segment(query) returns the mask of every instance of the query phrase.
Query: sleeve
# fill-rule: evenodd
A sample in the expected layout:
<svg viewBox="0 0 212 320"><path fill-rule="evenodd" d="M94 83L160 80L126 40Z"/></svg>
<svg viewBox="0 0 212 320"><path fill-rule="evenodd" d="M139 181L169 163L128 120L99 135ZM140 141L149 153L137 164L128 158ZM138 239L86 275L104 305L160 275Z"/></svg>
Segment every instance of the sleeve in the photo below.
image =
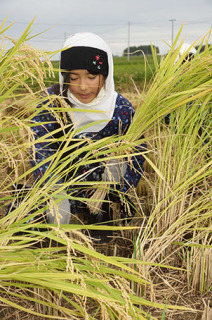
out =
<svg viewBox="0 0 212 320"><path fill-rule="evenodd" d="M101 130L95 137L96 140L107 136L120 134L122 135L126 133L130 125L135 113L135 110L131 103L120 95L118 95L115 111L113 117L106 127ZM143 164L145 160L143 156L140 153L146 149L146 145L144 142L143 144L136 146L132 153L139 153L139 154L131 157L131 159L127 159L127 166L125 174L123 178L124 182L121 186L117 186L120 191L125 193L132 187L136 187L140 180L143 173ZM141 136L141 139L145 137Z"/></svg>
<svg viewBox="0 0 212 320"><path fill-rule="evenodd" d="M138 155L134 155L129 159L125 159L127 160L127 164L126 171L123 178L124 182L120 187L120 192L127 193L130 188L132 187L136 187L138 184L140 180L143 173L143 164L145 160L141 153L146 149L146 144L144 143L139 145L138 145L134 148L133 153L138 153ZM119 107L119 115L118 117L121 121L121 130L122 134L126 133L135 114L135 110L131 104L131 103L127 101L128 104L124 103L124 105L120 106ZM141 139L145 138L142 134ZM124 102L123 100L122 103Z"/></svg>
<svg viewBox="0 0 212 320"><path fill-rule="evenodd" d="M30 161L32 167L34 167L38 164L47 159L52 155L56 154L58 147L57 143L49 142L48 143L48 139L39 139L45 136L47 134L52 133L48 138L53 138L53 132L55 129L57 122L53 115L48 111L44 107L32 120L32 125L31 130L35 139L35 142L34 148L31 148L31 152ZM35 183L36 182L41 179L51 164L51 161L43 163L37 168L33 171ZM47 182L52 175L49 175L45 182ZM42 141L36 142L38 139Z"/></svg>
<svg viewBox="0 0 212 320"><path fill-rule="evenodd" d="M124 193L127 193L130 188L133 187L137 187L143 173L143 164L145 160L143 156L140 154L137 155L132 157L131 160L131 164L128 162L126 170L124 177L124 183L123 187L120 188L120 191ZM143 152L146 147L146 144L143 144L136 147L136 153Z"/></svg>

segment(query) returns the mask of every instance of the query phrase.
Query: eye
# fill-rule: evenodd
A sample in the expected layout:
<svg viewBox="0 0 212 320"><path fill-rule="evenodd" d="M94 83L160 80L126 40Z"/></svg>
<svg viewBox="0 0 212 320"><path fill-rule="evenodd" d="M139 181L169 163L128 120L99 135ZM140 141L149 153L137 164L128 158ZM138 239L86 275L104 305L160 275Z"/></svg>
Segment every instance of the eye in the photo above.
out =
<svg viewBox="0 0 212 320"><path fill-rule="evenodd" d="M87 77L91 80L92 80L96 79L97 75L90 75Z"/></svg>
<svg viewBox="0 0 212 320"><path fill-rule="evenodd" d="M73 81L77 80L79 78L71 76L70 75L70 80Z"/></svg>

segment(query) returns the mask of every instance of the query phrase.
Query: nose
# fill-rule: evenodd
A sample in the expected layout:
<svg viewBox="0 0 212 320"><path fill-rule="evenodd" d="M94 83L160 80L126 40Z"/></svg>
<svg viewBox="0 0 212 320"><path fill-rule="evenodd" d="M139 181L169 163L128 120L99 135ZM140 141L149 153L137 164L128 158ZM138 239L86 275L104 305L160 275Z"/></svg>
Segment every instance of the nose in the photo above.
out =
<svg viewBox="0 0 212 320"><path fill-rule="evenodd" d="M85 80L82 79L80 83L80 89L83 91L85 91L88 87Z"/></svg>

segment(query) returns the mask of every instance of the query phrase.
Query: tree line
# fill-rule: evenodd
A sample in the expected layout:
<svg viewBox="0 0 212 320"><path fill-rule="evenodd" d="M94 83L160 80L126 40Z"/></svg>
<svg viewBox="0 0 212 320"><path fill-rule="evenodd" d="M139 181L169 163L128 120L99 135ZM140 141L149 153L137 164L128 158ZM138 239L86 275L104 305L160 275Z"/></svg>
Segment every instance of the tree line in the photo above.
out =
<svg viewBox="0 0 212 320"><path fill-rule="evenodd" d="M159 49L158 47L153 45L152 47L150 46L152 45L142 45L138 46L131 46L129 47L129 51L130 55L136 56L141 55L144 53L146 55L152 55L152 48L153 47L157 54L159 54ZM126 48L125 50L124 48L123 54L124 56L128 54L128 48ZM205 49L205 45L202 45L200 52L203 52ZM194 47L197 49L198 49L199 46ZM207 45L210 46L210 44Z"/></svg>
<svg viewBox="0 0 212 320"><path fill-rule="evenodd" d="M153 47L157 54L159 54L159 48L153 45L153 46L151 48L151 45L141 45L139 46L130 46L129 49L129 53L134 56L142 55L144 53L146 55L151 55L152 53L152 48ZM128 53L128 48L126 48L125 50L124 48L123 55L129 54Z"/></svg>

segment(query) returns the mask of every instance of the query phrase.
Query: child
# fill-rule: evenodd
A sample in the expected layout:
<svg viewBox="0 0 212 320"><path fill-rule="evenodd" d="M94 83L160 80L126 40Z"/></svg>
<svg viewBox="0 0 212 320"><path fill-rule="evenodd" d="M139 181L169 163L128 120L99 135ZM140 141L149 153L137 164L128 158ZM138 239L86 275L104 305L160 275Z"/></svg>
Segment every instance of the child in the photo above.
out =
<svg viewBox="0 0 212 320"><path fill-rule="evenodd" d="M65 42L60 60L60 84L51 86L48 90L48 94L58 94L65 99L70 107L70 112L66 112L66 118L73 124L75 129L79 129L79 134L77 137L82 139L89 138L93 140L99 140L105 137L116 135L125 134L128 129L134 115L135 111L130 102L114 90L113 68L113 60L111 51L106 43L97 35L90 33L78 33L70 36ZM137 186L142 174L144 159L142 155L138 155L131 158L131 164L123 165L122 177L119 188L120 193L125 193L131 188ZM34 123L39 123L38 127L33 125L32 130L36 139L59 128L53 113L41 110L39 114L33 118ZM45 144L36 143L36 148L35 159L30 159L33 166L52 155L57 151L57 147L54 149ZM60 223L70 223L70 210L68 201L64 200L60 206ZM103 203L103 214L96 215L96 221L100 222L105 221L112 220L108 204ZM92 177L88 180L108 180L108 175L105 171L105 167L94 170ZM48 163L42 165L33 172L36 180L40 179L50 164ZM71 213L76 213L79 203L75 201L71 201ZM121 199L115 194L109 198L116 202ZM53 223L56 217L50 215L48 222ZM96 112L78 112L77 109L91 110ZM116 165L111 165L112 176L115 173ZM138 152L146 146L145 145L136 147ZM89 213L88 207L84 204L84 209ZM122 219L126 213L122 211ZM100 120L104 120L98 123L92 123ZM84 196L83 190L80 196ZM86 129L85 130L85 125L89 125Z"/></svg>
<svg viewBox="0 0 212 320"><path fill-rule="evenodd" d="M181 62L184 63L187 61L191 61L194 57L197 52L197 51L194 47L187 43L183 43L181 46L179 53L175 61L176 64L178 60L179 60L181 56L185 55L184 60Z"/></svg>

